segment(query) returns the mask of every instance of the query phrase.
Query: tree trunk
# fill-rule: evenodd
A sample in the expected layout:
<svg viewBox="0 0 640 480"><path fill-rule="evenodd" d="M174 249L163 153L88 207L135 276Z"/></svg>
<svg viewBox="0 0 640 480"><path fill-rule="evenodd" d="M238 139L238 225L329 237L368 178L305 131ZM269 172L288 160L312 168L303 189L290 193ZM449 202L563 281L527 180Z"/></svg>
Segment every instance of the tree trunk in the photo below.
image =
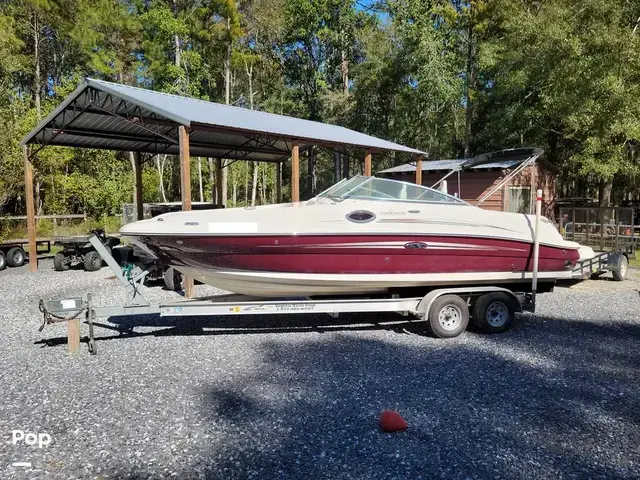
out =
<svg viewBox="0 0 640 480"><path fill-rule="evenodd" d="M231 82L231 62L232 46L231 37L228 41L225 63L225 102L228 106L230 104ZM228 178L228 172L225 159L222 159L222 172L220 189L221 201L222 205L226 206ZM230 18L227 18L227 30L229 37L230 35Z"/></svg>
<svg viewBox="0 0 640 480"><path fill-rule="evenodd" d="M51 187L52 199L55 205L56 201L56 195L55 180L53 168L50 169L51 179ZM55 225L55 218L54 220L54 227Z"/></svg>
<svg viewBox="0 0 640 480"><path fill-rule="evenodd" d="M333 153L334 155L334 171L335 183L339 182L340 180L340 166L341 168L340 161L340 154L336 149Z"/></svg>
<svg viewBox="0 0 640 480"><path fill-rule="evenodd" d="M245 61L245 69L247 74L249 94L249 99L250 109L253 110L254 108L254 102L253 79L253 63L250 64ZM255 206L256 202L257 193L258 171L260 166L258 162L253 162L252 188L251 189L251 206Z"/></svg>
<svg viewBox="0 0 640 480"><path fill-rule="evenodd" d="M42 215L42 204L40 188L40 181L38 180L36 181L35 190L35 199L36 211L36 215Z"/></svg>
<svg viewBox="0 0 640 480"><path fill-rule="evenodd" d="M174 53L175 61L175 65L176 67L180 67L181 63L181 55L180 40L178 34L174 35L174 41L175 55Z"/></svg>
<svg viewBox="0 0 640 480"><path fill-rule="evenodd" d="M204 202L203 184L202 175L202 166L201 157L198 157L198 169L199 181L199 185L200 203Z"/></svg>
<svg viewBox="0 0 640 480"><path fill-rule="evenodd" d="M225 103L228 105L230 102L230 95L231 73L231 63L232 43L229 37L228 42L224 67L225 69ZM230 34L230 18L227 18L227 30L229 36Z"/></svg>
<svg viewBox="0 0 640 480"><path fill-rule="evenodd" d="M254 102L253 79L253 63L249 66L245 61L245 66L247 73L248 81L249 95L250 109L253 110L254 108Z"/></svg>
<svg viewBox="0 0 640 480"><path fill-rule="evenodd" d="M350 158L347 152L343 152L342 155L342 178L349 178L350 172Z"/></svg>
<svg viewBox="0 0 640 480"><path fill-rule="evenodd" d="M137 192L136 183L135 179L136 171L135 155L133 151L129 151L129 158L132 170L133 176L133 183L132 200L135 205L137 198Z"/></svg>
<svg viewBox="0 0 640 480"><path fill-rule="evenodd" d="M601 208L600 213L600 223L602 224L609 223L609 221L612 217L612 210L608 209L611 205L611 195L613 187L613 178L605 180L601 180L599 184L599 207Z"/></svg>
<svg viewBox="0 0 640 480"><path fill-rule="evenodd" d="M166 155L162 155L162 160L160 155L156 155L156 164L158 172L159 178L159 189L161 197L163 200L163 202L167 202L166 194L164 186L164 166L166 159ZM135 184L134 186L134 199L135 197ZM129 154L133 155L133 151ZM132 165L136 165L133 162Z"/></svg>
<svg viewBox="0 0 640 480"><path fill-rule="evenodd" d="M217 186L216 191L216 203L220 206L226 206L226 187L223 191L223 175L224 169L222 163L222 159L218 158L216 160L216 182Z"/></svg>
<svg viewBox="0 0 640 480"><path fill-rule="evenodd" d="M40 61L39 46L40 38L38 14L34 11L34 21L33 25L34 29L34 60L35 64L34 85L34 100L38 122L40 121L42 116L41 111L41 83L42 85L41 76Z"/></svg>
<svg viewBox="0 0 640 480"><path fill-rule="evenodd" d="M255 206L256 202L257 190L258 175L258 171L260 164L257 162L253 162L253 172L252 187L251 202L251 206Z"/></svg>
<svg viewBox="0 0 640 480"><path fill-rule="evenodd" d="M216 190L215 175L213 158L208 156L209 176L210 183L211 189L211 203L214 204L216 203Z"/></svg>
<svg viewBox="0 0 640 480"><path fill-rule="evenodd" d="M174 37L174 60L176 68L181 66L181 47L179 35L175 34ZM177 4L177 0L173 0L173 11L174 17L178 18L177 17L178 8Z"/></svg>
<svg viewBox="0 0 640 480"><path fill-rule="evenodd" d="M220 191L221 199L221 205L227 207L228 184L228 168L225 161L223 160L221 170L221 186Z"/></svg>
<svg viewBox="0 0 640 480"><path fill-rule="evenodd" d="M343 95L347 95L349 91L349 65L346 53L344 49L341 52L341 71L343 83Z"/></svg>
<svg viewBox="0 0 640 480"><path fill-rule="evenodd" d="M609 207L611 204L611 196L613 185L613 179L606 180L601 180L599 184L599 207Z"/></svg>
<svg viewBox="0 0 640 480"><path fill-rule="evenodd" d="M233 183L232 198L232 207L235 207L237 203L237 181L234 181Z"/></svg>
<svg viewBox="0 0 640 480"><path fill-rule="evenodd" d="M246 168L244 172L244 201L245 205L249 205L249 162L245 162L244 165Z"/></svg>
<svg viewBox="0 0 640 480"><path fill-rule="evenodd" d="M464 157L468 158L470 154L471 131L472 121L472 107L471 90L474 83L475 69L473 28L470 10L469 15L468 35L467 39L468 43L467 48L466 71L465 111L465 123L464 146ZM473 5L471 2L469 8L471 10Z"/></svg>
<svg viewBox="0 0 640 480"><path fill-rule="evenodd" d="M307 190L308 192L309 198L313 197L315 193L317 180L316 175L316 152L313 146L308 150L308 176L307 178L308 182L308 186Z"/></svg>

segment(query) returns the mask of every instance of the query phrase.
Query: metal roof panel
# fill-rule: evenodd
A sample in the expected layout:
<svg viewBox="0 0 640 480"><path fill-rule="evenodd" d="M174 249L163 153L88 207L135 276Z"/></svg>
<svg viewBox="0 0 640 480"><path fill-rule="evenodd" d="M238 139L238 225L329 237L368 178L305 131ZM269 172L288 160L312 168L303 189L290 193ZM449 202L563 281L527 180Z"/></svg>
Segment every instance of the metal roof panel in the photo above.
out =
<svg viewBox="0 0 640 480"><path fill-rule="evenodd" d="M281 161L289 157L292 142L297 141L302 152L311 145L343 145L374 150L393 151L427 155L421 151L338 126L210 102L92 79L87 79L31 132L22 139L21 144L57 145L120 150L126 148L136 151L151 153L165 152L174 153L177 149L176 125L191 126L190 144L193 156L220 156L250 160Z"/></svg>
<svg viewBox="0 0 640 480"><path fill-rule="evenodd" d="M339 144L347 144L361 147L418 154L425 154L422 151L384 140L339 126L238 107L216 103L198 99L170 94L93 79L87 79L87 84L100 90L110 92L184 125L189 126L194 123L244 131Z"/></svg>

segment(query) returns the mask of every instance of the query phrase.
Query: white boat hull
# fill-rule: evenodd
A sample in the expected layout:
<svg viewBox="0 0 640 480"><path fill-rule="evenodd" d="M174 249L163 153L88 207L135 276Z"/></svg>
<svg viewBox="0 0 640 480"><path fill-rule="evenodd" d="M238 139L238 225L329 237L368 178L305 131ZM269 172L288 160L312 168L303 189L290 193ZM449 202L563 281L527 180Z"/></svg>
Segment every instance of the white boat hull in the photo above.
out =
<svg viewBox="0 0 640 480"><path fill-rule="evenodd" d="M214 269L202 269L180 266L174 267L183 274L200 282L228 291L246 295L261 297L295 297L381 293L397 288L448 286L471 284L478 285L491 285L510 284L531 281L532 272L482 272L411 274L309 274L257 271L249 271ZM560 271L556 272L542 272L538 274L539 281L547 280L552 281L572 278L572 271Z"/></svg>

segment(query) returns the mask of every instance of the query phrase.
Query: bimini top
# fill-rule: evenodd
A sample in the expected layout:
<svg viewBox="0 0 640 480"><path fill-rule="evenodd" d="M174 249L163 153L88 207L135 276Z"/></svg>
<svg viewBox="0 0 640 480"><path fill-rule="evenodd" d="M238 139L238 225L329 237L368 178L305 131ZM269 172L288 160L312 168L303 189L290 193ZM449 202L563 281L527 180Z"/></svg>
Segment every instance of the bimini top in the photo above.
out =
<svg viewBox="0 0 640 480"><path fill-rule="evenodd" d="M179 150L177 127L183 125L189 130L190 152L192 156L199 156L264 161L280 161L290 156L292 143L297 142L302 151L313 145L346 148L370 149L374 151L393 151L426 155L421 151L338 126L226 105L93 79L87 79L68 98L22 140L22 144L56 145L140 152L177 154Z"/></svg>

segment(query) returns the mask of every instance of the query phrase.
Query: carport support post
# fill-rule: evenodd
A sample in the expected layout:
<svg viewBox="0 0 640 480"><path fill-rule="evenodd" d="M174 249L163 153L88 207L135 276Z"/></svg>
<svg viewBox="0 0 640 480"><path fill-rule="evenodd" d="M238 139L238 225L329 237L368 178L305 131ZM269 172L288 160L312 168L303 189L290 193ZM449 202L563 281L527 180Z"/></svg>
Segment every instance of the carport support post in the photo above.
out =
<svg viewBox="0 0 640 480"><path fill-rule="evenodd" d="M291 156L292 163L291 184L291 198L292 202L300 202L299 187L299 180L300 175L299 168L299 146L297 143L293 143L292 147Z"/></svg>
<svg viewBox="0 0 640 480"><path fill-rule="evenodd" d="M367 176L371 176L372 168L372 154L370 149L367 149L365 154L364 163L364 175Z"/></svg>
<svg viewBox="0 0 640 480"><path fill-rule="evenodd" d="M27 269L31 272L36 272L38 267L37 260L36 228L35 221L35 214L33 188L33 166L29 157L30 152L29 147L25 145L23 148L24 154L25 186L25 193L27 220L28 242L29 264Z"/></svg>
<svg viewBox="0 0 640 480"><path fill-rule="evenodd" d="M185 127L181 125L178 128L180 156L181 188L182 210L187 211L191 210L191 188L190 165L189 135ZM193 285L193 279L185 276L184 280L185 290L185 295L188 299L192 297Z"/></svg>
<svg viewBox="0 0 640 480"><path fill-rule="evenodd" d="M423 159L422 155L417 155L416 158L416 168L415 183L418 185L422 185L422 163Z"/></svg>
<svg viewBox="0 0 640 480"><path fill-rule="evenodd" d="M135 168L136 198L137 220L143 220L144 216L143 203L143 193L142 170L142 156L140 152L135 152Z"/></svg>

